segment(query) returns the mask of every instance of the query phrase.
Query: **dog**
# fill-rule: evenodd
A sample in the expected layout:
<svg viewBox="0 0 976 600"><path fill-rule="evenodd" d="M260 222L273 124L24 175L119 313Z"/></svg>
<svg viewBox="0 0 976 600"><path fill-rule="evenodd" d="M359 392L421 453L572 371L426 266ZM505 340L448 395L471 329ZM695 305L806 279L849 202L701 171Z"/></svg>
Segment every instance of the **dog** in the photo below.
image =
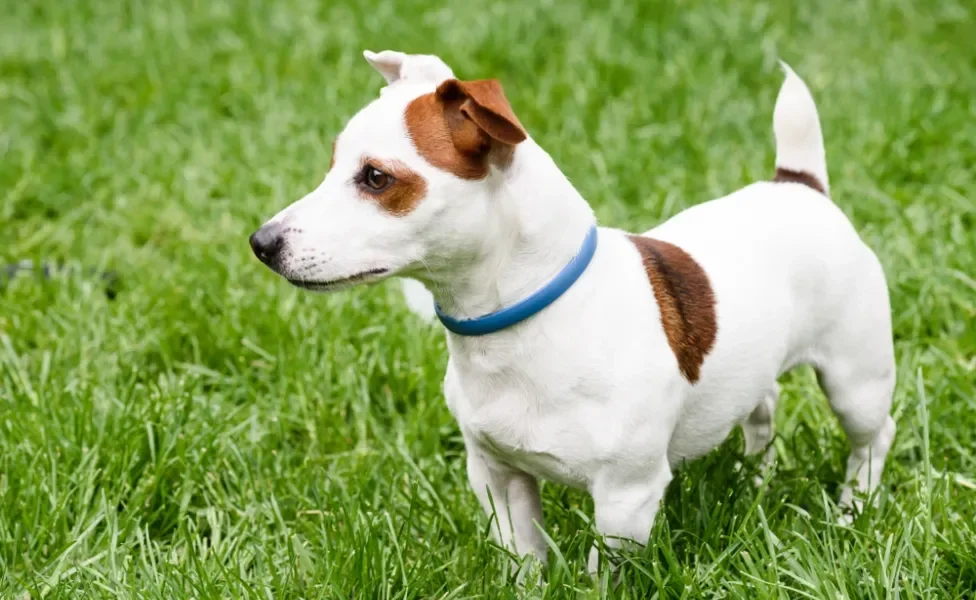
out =
<svg viewBox="0 0 976 600"><path fill-rule="evenodd" d="M646 545L662 497L675 469L720 445L737 424L743 428L747 454L766 451L764 461L772 461L773 418L778 396L777 377L799 365L812 365L852 448L838 505L853 509L877 488L896 427L890 413L895 374L889 296L881 263L830 197L824 146L817 108L805 83L787 66L772 118L777 153L773 177L688 209L641 235L596 225L593 211L550 157L526 132L497 80L461 80L436 56L366 51L365 58L388 82L378 97L354 116L336 140L330 170L316 189L269 220L249 238L259 260L296 286L323 293L400 275L421 283L431 294L407 284L415 305L427 298L445 326L450 355L444 382L445 399L463 434L470 485L485 511L495 516L493 536L518 555L547 559L538 478L587 490L594 500L596 529L611 550ZM595 543L587 568L597 573L600 554Z"/></svg>

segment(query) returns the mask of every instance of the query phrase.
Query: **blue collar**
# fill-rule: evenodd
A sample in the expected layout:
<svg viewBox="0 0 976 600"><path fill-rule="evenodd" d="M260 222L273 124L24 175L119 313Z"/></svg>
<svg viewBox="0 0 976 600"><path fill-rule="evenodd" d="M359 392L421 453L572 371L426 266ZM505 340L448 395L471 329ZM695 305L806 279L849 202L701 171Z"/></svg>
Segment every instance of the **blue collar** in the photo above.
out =
<svg viewBox="0 0 976 600"><path fill-rule="evenodd" d="M593 225L587 233L579 252L550 282L526 298L513 305L482 316L470 319L456 319L444 313L435 302L435 311L440 321L449 330L462 336L481 336L507 328L533 316L545 309L569 289L578 279L589 265L597 247L597 226Z"/></svg>

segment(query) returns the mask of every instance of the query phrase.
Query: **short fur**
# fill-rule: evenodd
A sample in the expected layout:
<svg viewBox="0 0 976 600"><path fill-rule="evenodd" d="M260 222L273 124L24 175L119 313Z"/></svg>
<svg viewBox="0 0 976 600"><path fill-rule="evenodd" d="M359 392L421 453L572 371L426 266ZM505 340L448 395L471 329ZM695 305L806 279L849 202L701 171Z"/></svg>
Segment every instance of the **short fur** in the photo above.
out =
<svg viewBox="0 0 976 600"><path fill-rule="evenodd" d="M788 182L789 183L799 183L811 188L820 193L826 194L826 191L821 183L812 174L802 171L796 171L784 168L777 168L774 175L773 181L780 183Z"/></svg>
<svg viewBox="0 0 976 600"><path fill-rule="evenodd" d="M377 192L361 189L360 193L364 199L377 202L383 209L393 215L403 215L413 210L426 194L426 181L414 172L405 164L398 160L385 160L373 159L364 156L362 160L362 166L373 166L394 177L393 183L386 189L381 192Z"/></svg>
<svg viewBox="0 0 976 600"><path fill-rule="evenodd" d="M443 391L466 444L468 474L473 490L486 511L496 510L494 534L513 551L546 559L537 477L589 490L594 500L596 526L610 546L647 542L660 500L675 468L719 446L736 424L743 427L748 453L769 447L780 375L800 364L813 365L852 448L840 504L854 505L854 492L868 494L876 488L896 428L889 412L895 375L888 292L880 263L830 197L823 142L816 107L806 85L789 68L774 111L777 168L794 183L756 182L724 197L691 207L638 237L603 226L591 265L568 291L542 312L508 329L476 338L447 333L450 355ZM549 156L523 129L497 83L462 82L439 58L388 52L365 55L388 81L380 96L352 118L337 140L335 165L315 190L274 217L251 241L256 253L277 272L307 289L330 290L395 275L413 278L406 286L413 307L425 295L415 288L419 280L446 313L461 319L479 316L516 302L545 284L574 255L594 220L593 211ZM401 163L424 182L424 195L407 211L391 211L363 196L353 178L363 156ZM598 554L594 548L589 566L596 570Z"/></svg>
<svg viewBox="0 0 976 600"><path fill-rule="evenodd" d="M661 313L661 323L669 344L677 359L679 368L689 382L694 383L699 380L701 365L714 343L716 335L715 301L707 276L691 256L675 245L648 237L629 236L639 251Z"/></svg>
<svg viewBox="0 0 976 600"><path fill-rule="evenodd" d="M422 95L409 103L405 113L406 127L411 140L420 154L430 163L463 179L482 179L487 176L492 163L507 162L513 146L526 139L527 134L515 116L498 81L489 80L466 82L450 79L438 86L436 92Z"/></svg>

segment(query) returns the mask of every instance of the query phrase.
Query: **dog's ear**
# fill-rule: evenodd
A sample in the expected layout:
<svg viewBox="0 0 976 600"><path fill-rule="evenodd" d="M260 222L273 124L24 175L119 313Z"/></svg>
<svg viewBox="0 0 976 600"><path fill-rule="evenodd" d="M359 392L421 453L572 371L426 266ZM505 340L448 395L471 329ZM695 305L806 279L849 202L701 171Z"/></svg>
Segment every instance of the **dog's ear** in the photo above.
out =
<svg viewBox="0 0 976 600"><path fill-rule="evenodd" d="M375 53L369 50L365 50L363 54L368 63L383 76L387 83L391 84L400 79L401 68L408 55L401 52L386 50L379 53Z"/></svg>
<svg viewBox="0 0 976 600"><path fill-rule="evenodd" d="M368 63L383 76L387 83L391 85L401 80L408 80L420 82L427 81L435 83L454 77L452 70L438 56L428 55L412 55L401 52L388 50L377 53L365 50L363 54Z"/></svg>
<svg viewBox="0 0 976 600"><path fill-rule="evenodd" d="M500 83L496 80L459 81L453 78L442 83L437 90L437 95L446 107L448 123L456 146L464 153L475 153L485 149L492 141L513 147L528 138L527 132L516 117Z"/></svg>

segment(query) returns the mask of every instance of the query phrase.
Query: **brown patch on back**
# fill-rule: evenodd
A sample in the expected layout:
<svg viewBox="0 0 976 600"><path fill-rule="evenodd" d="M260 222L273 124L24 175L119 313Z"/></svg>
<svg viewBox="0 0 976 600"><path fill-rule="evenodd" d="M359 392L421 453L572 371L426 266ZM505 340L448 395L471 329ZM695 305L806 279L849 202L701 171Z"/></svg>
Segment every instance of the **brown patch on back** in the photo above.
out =
<svg viewBox="0 0 976 600"><path fill-rule="evenodd" d="M426 194L427 189L426 180L412 170L403 162L396 160L367 159L362 160L364 166L368 164L393 177L395 181L386 189L381 192L375 193L361 187L359 192L362 197L371 201L377 202L382 209L395 216L401 216L409 213L416 207Z"/></svg>
<svg viewBox="0 0 976 600"><path fill-rule="evenodd" d="M695 383L699 380L701 365L714 344L717 331L714 295L706 274L697 262L681 248L667 242L647 237L632 235L630 239L639 251L661 313L661 321L670 347L677 358L679 369L689 382Z"/></svg>
<svg viewBox="0 0 976 600"><path fill-rule="evenodd" d="M780 167L776 167L773 182L784 182L799 183L807 186L827 196L825 188L819 180L813 175L805 171L797 171Z"/></svg>
<svg viewBox="0 0 976 600"><path fill-rule="evenodd" d="M437 168L450 172L462 179L475 180L484 178L488 174L490 165L503 163L510 159L514 146L527 138L527 134L513 112L499 83L494 80L465 81L449 80L441 84L435 92L418 97L407 106L404 117L408 134L420 155Z"/></svg>

